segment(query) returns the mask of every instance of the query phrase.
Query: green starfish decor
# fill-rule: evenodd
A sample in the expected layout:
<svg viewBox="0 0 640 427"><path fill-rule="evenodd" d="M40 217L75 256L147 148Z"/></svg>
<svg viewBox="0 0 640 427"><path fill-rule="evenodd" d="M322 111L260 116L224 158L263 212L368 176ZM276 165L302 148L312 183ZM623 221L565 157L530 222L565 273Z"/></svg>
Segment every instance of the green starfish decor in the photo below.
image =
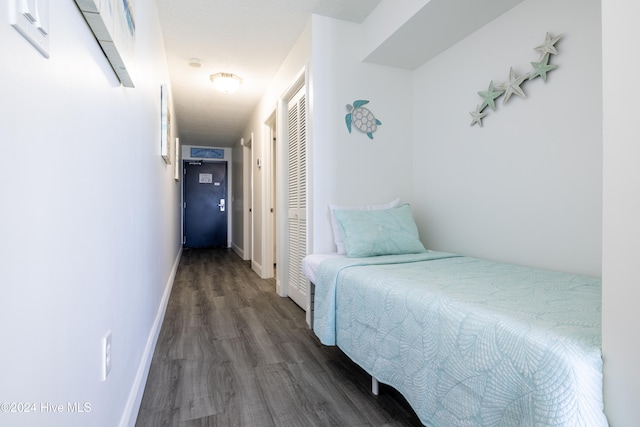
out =
<svg viewBox="0 0 640 427"><path fill-rule="evenodd" d="M496 109L495 103L495 99L502 95L505 92L502 90L495 90L493 81L491 81L488 90L484 92L483 91L477 92L483 100L483 102L480 107L480 112L487 106L491 107L491 109L495 111Z"/></svg>
<svg viewBox="0 0 640 427"><path fill-rule="evenodd" d="M531 62L531 64L534 68L535 72L529 76L529 81L536 77L540 76L546 84L547 77L546 73L552 70L558 68L558 65L550 65L549 62L550 53L546 53L540 62Z"/></svg>
<svg viewBox="0 0 640 427"><path fill-rule="evenodd" d="M539 76L546 84L547 78L547 73L559 67L557 65L549 63L551 55L557 55L558 51L555 45L560 39L561 35L554 37L550 33L546 33L545 42L533 49L542 53L539 62L530 62L535 71L519 75L514 71L513 67L510 68L508 80L494 85L493 79L490 83L487 91L481 91L477 92L482 99L482 103L477 106L475 111L470 112L472 119L471 126L477 124L481 127L483 127L482 119L488 115L488 111L484 111L488 105L491 109L496 112L496 99L503 95L503 104L506 104L512 95L517 95L523 98L527 97L521 86L526 82L534 79Z"/></svg>

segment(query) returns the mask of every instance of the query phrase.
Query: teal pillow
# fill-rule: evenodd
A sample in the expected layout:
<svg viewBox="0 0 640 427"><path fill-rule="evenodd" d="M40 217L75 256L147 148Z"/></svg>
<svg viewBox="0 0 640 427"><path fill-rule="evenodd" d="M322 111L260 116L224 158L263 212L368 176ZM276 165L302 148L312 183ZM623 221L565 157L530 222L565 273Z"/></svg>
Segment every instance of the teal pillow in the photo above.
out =
<svg viewBox="0 0 640 427"><path fill-rule="evenodd" d="M334 214L342 231L347 257L367 257L372 256L420 253L427 252L419 238L417 227L412 214L410 205L405 204L396 208L366 211L348 210L335 210Z"/></svg>

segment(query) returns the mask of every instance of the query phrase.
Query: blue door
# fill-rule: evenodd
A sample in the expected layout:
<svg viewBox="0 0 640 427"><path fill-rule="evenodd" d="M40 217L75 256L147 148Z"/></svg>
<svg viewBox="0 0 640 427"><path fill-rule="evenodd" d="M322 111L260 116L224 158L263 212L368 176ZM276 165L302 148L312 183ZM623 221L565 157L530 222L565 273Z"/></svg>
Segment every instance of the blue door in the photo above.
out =
<svg viewBox="0 0 640 427"><path fill-rule="evenodd" d="M205 248L228 247L228 225L227 174L227 162L184 161L184 184L184 248Z"/></svg>

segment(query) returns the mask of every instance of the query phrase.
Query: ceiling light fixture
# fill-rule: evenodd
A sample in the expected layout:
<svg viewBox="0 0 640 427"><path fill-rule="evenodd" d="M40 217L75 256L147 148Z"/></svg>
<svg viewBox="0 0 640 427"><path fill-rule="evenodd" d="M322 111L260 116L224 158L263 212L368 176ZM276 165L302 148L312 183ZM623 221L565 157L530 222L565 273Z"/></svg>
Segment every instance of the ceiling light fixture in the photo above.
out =
<svg viewBox="0 0 640 427"><path fill-rule="evenodd" d="M224 93L228 93L235 92L239 87L242 82L242 78L231 73L226 73L223 72L210 75L210 79L213 83L215 88L220 91Z"/></svg>

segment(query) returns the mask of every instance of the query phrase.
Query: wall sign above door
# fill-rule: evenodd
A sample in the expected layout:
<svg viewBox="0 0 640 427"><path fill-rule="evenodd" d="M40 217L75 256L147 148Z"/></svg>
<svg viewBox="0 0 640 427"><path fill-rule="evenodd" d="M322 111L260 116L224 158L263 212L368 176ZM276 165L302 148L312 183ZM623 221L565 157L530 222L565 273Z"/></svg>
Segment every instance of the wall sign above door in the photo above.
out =
<svg viewBox="0 0 640 427"><path fill-rule="evenodd" d="M224 149L202 148L192 147L190 151L192 158L203 158L224 159Z"/></svg>

